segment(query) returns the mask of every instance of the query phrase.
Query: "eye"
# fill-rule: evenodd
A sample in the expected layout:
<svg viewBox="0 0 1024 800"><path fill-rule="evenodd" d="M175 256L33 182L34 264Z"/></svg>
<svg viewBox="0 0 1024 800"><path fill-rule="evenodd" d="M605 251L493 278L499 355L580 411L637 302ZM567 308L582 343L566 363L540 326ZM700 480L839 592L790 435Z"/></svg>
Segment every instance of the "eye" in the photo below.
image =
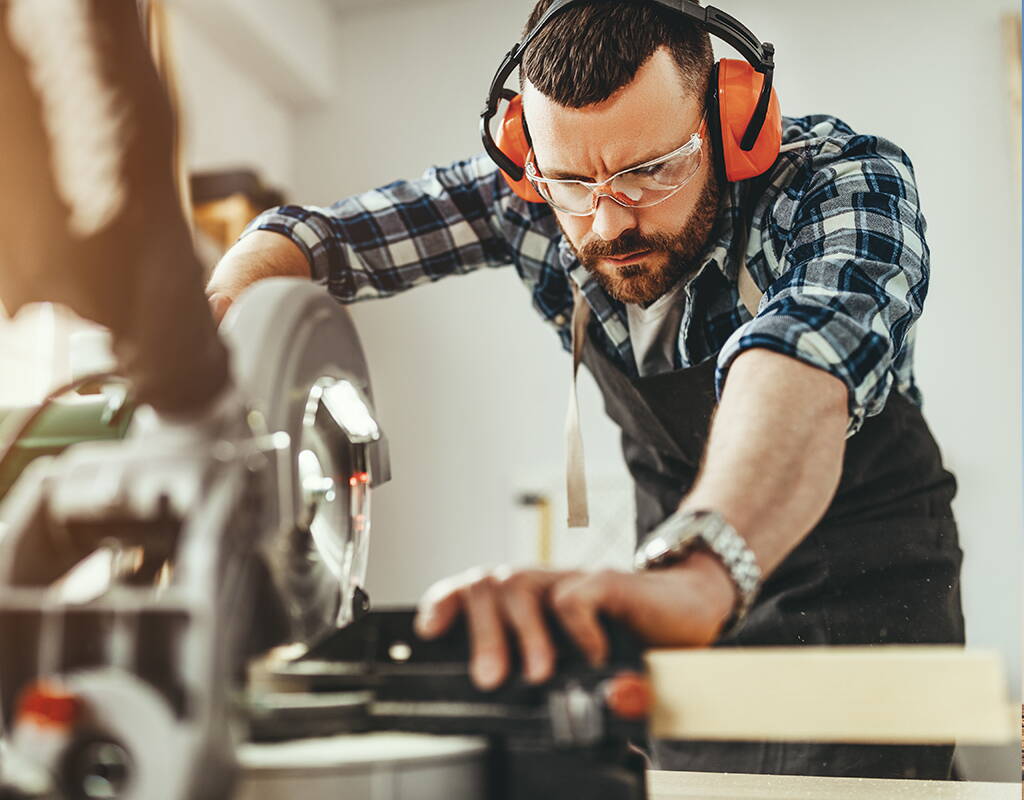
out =
<svg viewBox="0 0 1024 800"><path fill-rule="evenodd" d="M653 177L661 174L664 170L664 163L636 169L632 173L646 177Z"/></svg>

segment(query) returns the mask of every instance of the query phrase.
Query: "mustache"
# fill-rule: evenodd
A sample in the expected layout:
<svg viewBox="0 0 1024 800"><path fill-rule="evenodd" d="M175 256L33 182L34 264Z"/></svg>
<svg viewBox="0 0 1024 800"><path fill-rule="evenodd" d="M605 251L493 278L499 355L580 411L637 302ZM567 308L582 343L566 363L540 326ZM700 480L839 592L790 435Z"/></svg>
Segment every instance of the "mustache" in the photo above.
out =
<svg viewBox="0 0 1024 800"><path fill-rule="evenodd" d="M653 250L672 250L675 243L674 237L657 234L643 235L636 231L630 231L611 241L598 240L585 245L579 254L582 261L591 261L605 257L619 257L640 251Z"/></svg>

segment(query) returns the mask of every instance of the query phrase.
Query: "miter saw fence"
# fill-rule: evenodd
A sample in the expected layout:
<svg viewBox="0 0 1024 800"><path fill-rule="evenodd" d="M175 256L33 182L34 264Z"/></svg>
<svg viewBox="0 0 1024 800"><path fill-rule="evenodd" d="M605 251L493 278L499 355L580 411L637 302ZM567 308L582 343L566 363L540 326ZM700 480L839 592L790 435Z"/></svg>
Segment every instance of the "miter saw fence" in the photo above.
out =
<svg viewBox="0 0 1024 800"><path fill-rule="evenodd" d="M230 797L235 774L235 752L245 720L237 701L247 660L274 645L295 642L311 646L364 612L369 602L363 589L369 532L369 490L390 478L386 445L374 415L365 359L348 314L309 281L266 281L238 299L222 329L232 354L235 385L206 416L188 423L173 423L140 406L121 441L105 427L99 441L80 441L59 454L31 459L0 508L0 797L199 800Z"/></svg>
<svg viewBox="0 0 1024 800"><path fill-rule="evenodd" d="M279 665L255 684L250 698L253 737L275 741L348 732L394 731L485 736L489 742L485 796L490 800L538 800L542 798L583 797L604 800L639 800L645 797L644 758L629 742L645 742L646 713L651 700L642 671L641 647L623 627L608 625L610 657L602 668L591 667L554 620L549 620L558 656L554 679L542 685L532 685L515 676L494 692L481 692L473 686L468 673L469 645L465 625L461 622L441 638L425 642L414 635L412 610L373 612L324 641L300 659ZM513 676L520 675L519 664L512 663Z"/></svg>

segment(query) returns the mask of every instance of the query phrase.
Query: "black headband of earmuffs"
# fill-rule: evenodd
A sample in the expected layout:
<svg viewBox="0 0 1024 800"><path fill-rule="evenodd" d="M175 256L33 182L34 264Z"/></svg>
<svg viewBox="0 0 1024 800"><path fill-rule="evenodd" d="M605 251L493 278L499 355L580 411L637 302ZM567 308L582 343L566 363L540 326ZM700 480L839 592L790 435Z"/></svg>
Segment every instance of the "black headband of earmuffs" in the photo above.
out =
<svg viewBox="0 0 1024 800"><path fill-rule="evenodd" d="M771 43L759 41L753 33L733 17L712 6L703 7L691 0L643 0L667 9L684 17L733 47L748 61L755 70L765 76L755 109L741 141L741 149L748 151L752 149L763 126L768 110L772 87L774 66L774 47ZM510 100L516 93L505 87L507 80L522 60L526 48L554 16L567 9L594 0L555 0L533 29L507 52L492 81L484 110L481 116L481 136L485 150L500 168L514 180L522 180L524 168L515 163L499 148L490 131L490 125L502 100Z"/></svg>

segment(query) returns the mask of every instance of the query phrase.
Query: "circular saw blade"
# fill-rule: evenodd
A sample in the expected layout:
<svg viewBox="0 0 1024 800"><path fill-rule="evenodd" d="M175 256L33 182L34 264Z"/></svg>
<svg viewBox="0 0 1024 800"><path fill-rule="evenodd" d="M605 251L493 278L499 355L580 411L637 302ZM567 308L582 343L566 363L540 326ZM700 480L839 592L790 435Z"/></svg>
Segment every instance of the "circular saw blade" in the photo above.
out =
<svg viewBox="0 0 1024 800"><path fill-rule="evenodd" d="M278 471L276 489L265 498L274 531L264 547L268 566L290 624L292 641L311 643L354 618L365 603L364 584L369 531L369 488L386 480L386 446L374 417L369 375L361 344L348 312L329 297L323 287L298 279L275 278L259 281L240 295L226 316L220 330L230 346L234 375L250 406L250 425L287 442L285 462Z"/></svg>

